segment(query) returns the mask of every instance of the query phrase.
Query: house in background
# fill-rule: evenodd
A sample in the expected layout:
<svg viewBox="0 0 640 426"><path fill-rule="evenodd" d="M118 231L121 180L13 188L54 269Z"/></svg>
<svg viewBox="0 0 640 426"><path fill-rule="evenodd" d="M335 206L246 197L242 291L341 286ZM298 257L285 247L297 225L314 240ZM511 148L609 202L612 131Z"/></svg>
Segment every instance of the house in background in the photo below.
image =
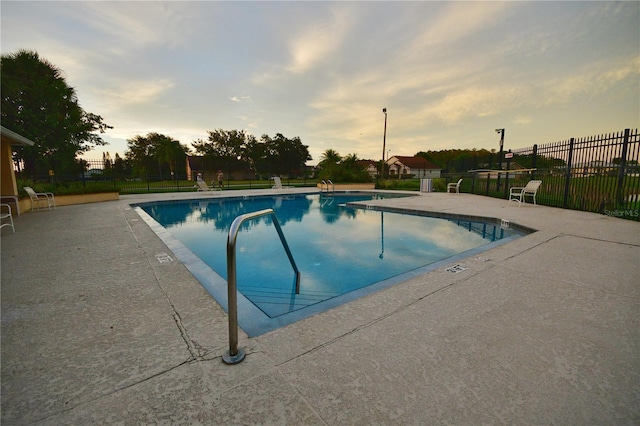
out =
<svg viewBox="0 0 640 426"><path fill-rule="evenodd" d="M379 163L372 160L358 160L358 164L369 174L371 178L376 178L380 170L379 169Z"/></svg>
<svg viewBox="0 0 640 426"><path fill-rule="evenodd" d="M617 175L620 165L610 162L599 160L594 160L592 161L583 163L579 163L571 167L575 170L580 170L583 176L594 176Z"/></svg>
<svg viewBox="0 0 640 426"><path fill-rule="evenodd" d="M186 160L186 176L187 180L196 180L197 173L200 173L204 176L204 157L198 156L193 156L187 155ZM212 171L208 171L207 176L204 177L205 180L209 177L209 180L213 179L214 175Z"/></svg>
<svg viewBox="0 0 640 426"><path fill-rule="evenodd" d="M440 178L441 168L422 157L418 156L408 157L410 156L393 156L386 161L389 171L389 175L393 177L395 176L411 178Z"/></svg>
<svg viewBox="0 0 640 426"><path fill-rule="evenodd" d="M222 170L224 175L224 180L228 179L227 172L228 172L227 168L218 166L218 167L212 162L211 158L207 158L203 156L194 156L186 155L186 174L187 180L195 181L199 173L203 180L209 182L217 181L216 175L218 170Z"/></svg>

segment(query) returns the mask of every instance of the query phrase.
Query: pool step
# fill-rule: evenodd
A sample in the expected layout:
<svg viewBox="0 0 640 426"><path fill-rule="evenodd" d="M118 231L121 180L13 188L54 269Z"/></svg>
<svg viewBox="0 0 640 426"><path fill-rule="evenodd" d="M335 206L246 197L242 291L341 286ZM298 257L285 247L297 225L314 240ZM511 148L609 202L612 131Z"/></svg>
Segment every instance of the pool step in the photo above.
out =
<svg viewBox="0 0 640 426"><path fill-rule="evenodd" d="M253 286L238 286L239 291L261 309L265 311L276 311L280 314L292 311L306 307L340 295L338 292L324 292L302 291L297 295L291 291L281 291L270 289L265 289Z"/></svg>

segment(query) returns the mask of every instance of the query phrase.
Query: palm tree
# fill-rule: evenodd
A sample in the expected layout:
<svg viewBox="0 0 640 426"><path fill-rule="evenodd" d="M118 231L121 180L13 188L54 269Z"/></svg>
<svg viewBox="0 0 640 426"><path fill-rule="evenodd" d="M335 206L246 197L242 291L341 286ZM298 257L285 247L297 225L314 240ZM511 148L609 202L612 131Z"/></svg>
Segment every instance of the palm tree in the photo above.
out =
<svg viewBox="0 0 640 426"><path fill-rule="evenodd" d="M330 168L340 163L342 159L339 153L332 149L328 149L321 155L321 160L318 165L321 169Z"/></svg>

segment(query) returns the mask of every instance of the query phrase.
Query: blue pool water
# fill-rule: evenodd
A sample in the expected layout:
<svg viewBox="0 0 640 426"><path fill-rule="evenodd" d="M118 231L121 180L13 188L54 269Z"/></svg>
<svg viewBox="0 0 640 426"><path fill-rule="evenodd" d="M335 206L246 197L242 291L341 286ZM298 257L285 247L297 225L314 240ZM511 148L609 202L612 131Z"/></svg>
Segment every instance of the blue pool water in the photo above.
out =
<svg viewBox="0 0 640 426"><path fill-rule="evenodd" d="M288 317L297 312L293 319L310 315L321 308L308 309L351 293L360 292L373 284L396 281L408 273L506 238L515 238L513 231L501 229L500 224L473 222L468 220L436 218L347 206L351 202L372 200L383 196L370 193L337 193L333 195L309 194L230 198L215 198L177 202L164 202L138 205L156 222L166 229L186 250L189 255L193 254L224 280L227 276L226 263L226 246L229 228L234 219L241 214L270 208L274 209L301 275L300 294L295 294L295 278L293 270L270 217L265 216L244 222L237 239L237 290L255 307L250 307L252 320L263 314L265 323L275 319L277 324L289 323ZM226 308L226 298L220 284L203 277L207 272L195 271L196 275L214 297ZM253 333L243 325L242 312L238 311L240 324L251 336L263 332L265 327ZM186 265L193 262L183 259Z"/></svg>

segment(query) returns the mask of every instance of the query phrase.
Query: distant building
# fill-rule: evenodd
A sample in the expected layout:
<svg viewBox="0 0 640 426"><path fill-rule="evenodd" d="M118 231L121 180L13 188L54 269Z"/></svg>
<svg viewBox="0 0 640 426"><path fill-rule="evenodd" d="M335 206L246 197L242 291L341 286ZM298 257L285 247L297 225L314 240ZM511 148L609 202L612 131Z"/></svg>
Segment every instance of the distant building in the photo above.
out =
<svg viewBox="0 0 640 426"><path fill-rule="evenodd" d="M393 156L386 161L389 171L389 176L395 176L417 178L440 178L441 168L420 156L415 156L411 157L407 156Z"/></svg>
<svg viewBox="0 0 640 426"><path fill-rule="evenodd" d="M593 176L606 175L617 174L617 173L621 165L617 164L599 160L592 160L592 161L583 163L575 164L572 168L576 170L581 170L582 176Z"/></svg>
<svg viewBox="0 0 640 426"><path fill-rule="evenodd" d="M199 156L191 156L187 155L186 160L186 170L187 180L195 180L198 173L202 173L204 166L204 161L203 157ZM211 179L213 178L213 174L211 171Z"/></svg>
<svg viewBox="0 0 640 426"><path fill-rule="evenodd" d="M99 177L103 175L104 169L92 168L87 170L84 173L84 177L86 178Z"/></svg>
<svg viewBox="0 0 640 426"><path fill-rule="evenodd" d="M358 164L373 178L374 178L378 175L379 171L379 164L376 162L372 160L358 160Z"/></svg>

